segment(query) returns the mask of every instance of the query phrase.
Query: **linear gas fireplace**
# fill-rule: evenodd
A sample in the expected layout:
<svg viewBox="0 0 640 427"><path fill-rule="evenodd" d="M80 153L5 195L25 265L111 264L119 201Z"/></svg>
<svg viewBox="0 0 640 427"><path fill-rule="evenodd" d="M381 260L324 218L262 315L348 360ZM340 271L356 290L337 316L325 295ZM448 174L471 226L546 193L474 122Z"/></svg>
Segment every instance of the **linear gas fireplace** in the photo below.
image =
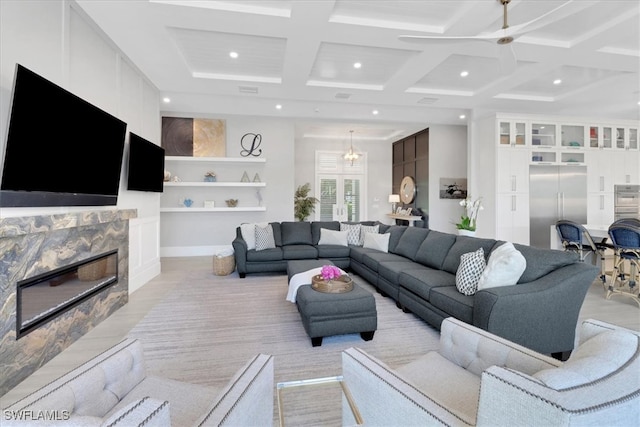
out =
<svg viewBox="0 0 640 427"><path fill-rule="evenodd" d="M118 250L113 250L33 277L22 280L17 283L17 324L16 331L18 339L60 315L68 310L118 282Z"/></svg>

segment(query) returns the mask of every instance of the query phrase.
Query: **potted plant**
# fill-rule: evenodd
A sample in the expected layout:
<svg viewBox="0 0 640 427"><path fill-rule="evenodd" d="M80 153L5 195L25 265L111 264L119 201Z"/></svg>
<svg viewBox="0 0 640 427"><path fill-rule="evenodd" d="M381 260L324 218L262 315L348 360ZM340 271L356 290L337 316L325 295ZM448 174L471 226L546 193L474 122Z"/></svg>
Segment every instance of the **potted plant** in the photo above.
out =
<svg viewBox="0 0 640 427"><path fill-rule="evenodd" d="M456 226L460 235L475 235L477 218L479 211L484 209L481 202L481 197L473 201L469 198L461 200L459 204L465 209L460 221Z"/></svg>
<svg viewBox="0 0 640 427"><path fill-rule="evenodd" d="M308 196L310 189L310 185L311 184L307 183L298 187L294 194L294 214L295 218L299 221L304 221L308 217L315 211L315 204L319 202L317 198Z"/></svg>

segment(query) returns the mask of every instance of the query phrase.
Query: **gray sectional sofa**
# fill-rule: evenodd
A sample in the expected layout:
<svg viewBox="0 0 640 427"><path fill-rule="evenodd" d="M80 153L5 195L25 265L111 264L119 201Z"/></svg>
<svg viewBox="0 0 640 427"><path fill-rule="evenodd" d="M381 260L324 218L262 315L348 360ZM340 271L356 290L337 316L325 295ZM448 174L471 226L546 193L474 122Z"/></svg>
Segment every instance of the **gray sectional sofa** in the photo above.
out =
<svg viewBox="0 0 640 427"><path fill-rule="evenodd" d="M275 248L257 251L248 249L239 226L233 244L237 270L241 278L250 273L286 271L287 261L295 259L328 259L343 269L349 269L365 279L382 294L395 300L399 308L416 315L438 329L444 319L450 316L542 353L558 355L573 350L578 315L588 289L597 275L598 269L592 265L580 262L576 253L535 248L523 245L513 245L526 259L526 267L516 285L483 289L472 295L465 295L456 288L456 274L462 254L473 252L482 247L487 260L493 250L505 243L497 240L454 235L424 228L380 224L373 222L362 223L368 225L379 224L379 233L389 233L388 252L355 245L319 245L321 229L340 230L340 222L326 222L291 222L271 223L274 232Z"/></svg>

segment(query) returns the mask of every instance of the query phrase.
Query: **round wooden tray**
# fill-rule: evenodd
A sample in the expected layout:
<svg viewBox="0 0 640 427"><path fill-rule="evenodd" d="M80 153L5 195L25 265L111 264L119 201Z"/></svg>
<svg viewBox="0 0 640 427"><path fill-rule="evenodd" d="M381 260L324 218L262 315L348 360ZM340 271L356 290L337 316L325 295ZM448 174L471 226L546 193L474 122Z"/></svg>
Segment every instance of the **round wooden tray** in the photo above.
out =
<svg viewBox="0 0 640 427"><path fill-rule="evenodd" d="M312 289L320 292L327 293L343 293L351 291L353 288L353 282L352 278L347 275L343 275L336 279L328 281L324 280L321 275L316 275L312 277Z"/></svg>

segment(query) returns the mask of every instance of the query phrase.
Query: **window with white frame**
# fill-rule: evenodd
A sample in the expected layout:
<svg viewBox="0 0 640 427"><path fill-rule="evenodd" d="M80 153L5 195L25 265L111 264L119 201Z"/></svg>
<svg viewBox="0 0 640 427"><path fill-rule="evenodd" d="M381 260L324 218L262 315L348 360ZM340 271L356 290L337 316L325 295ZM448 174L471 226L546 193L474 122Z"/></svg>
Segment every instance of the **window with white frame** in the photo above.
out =
<svg viewBox="0 0 640 427"><path fill-rule="evenodd" d="M316 165L315 169L316 179L316 188L320 189L318 198L320 202L315 214L315 219L323 221L360 221L367 217L366 206L366 184L367 180L366 167L366 153L362 153L358 159L352 163L343 159L343 153L330 151L316 151Z"/></svg>

